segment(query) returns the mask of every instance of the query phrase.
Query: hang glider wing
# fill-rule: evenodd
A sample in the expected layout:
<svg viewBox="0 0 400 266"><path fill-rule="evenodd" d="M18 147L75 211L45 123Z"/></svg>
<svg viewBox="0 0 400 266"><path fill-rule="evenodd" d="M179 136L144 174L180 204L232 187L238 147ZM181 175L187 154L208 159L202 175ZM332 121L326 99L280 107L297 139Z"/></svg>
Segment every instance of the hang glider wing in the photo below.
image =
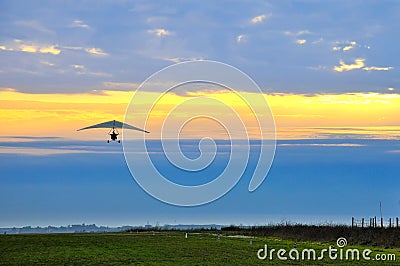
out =
<svg viewBox="0 0 400 266"><path fill-rule="evenodd" d="M89 129L98 128L122 128L140 131L142 132L149 133L148 131L138 128L122 122L114 120L106 122L105 122L90 126L82 128L77 130L78 131Z"/></svg>

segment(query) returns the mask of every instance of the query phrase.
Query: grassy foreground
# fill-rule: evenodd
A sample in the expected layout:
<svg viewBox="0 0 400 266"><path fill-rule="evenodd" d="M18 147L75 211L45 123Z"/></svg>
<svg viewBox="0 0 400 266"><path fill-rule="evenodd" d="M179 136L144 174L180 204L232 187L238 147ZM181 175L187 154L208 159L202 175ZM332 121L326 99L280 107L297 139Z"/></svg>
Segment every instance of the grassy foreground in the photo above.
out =
<svg viewBox="0 0 400 266"><path fill-rule="evenodd" d="M400 265L400 250L361 246L350 246L350 248L359 248L361 251L366 248L370 248L374 252L369 256L373 259L376 253L387 254L392 253L396 254L396 261L388 261L384 262L374 260L366 261L361 259L360 261L330 260L327 255L323 261L295 261L289 260L280 262L275 255L274 260L258 260L257 251L267 243L269 249L273 248L277 249L284 248L288 251L293 248L293 241L262 237L253 238L250 246L250 238L227 236L228 232L224 232L219 241L216 234L208 233L189 233L186 240L184 232L175 232L161 231L156 233L149 232L86 234L60 234L38 235L0 235L0 265L31 265L35 264L58 265L199 265ZM314 248L318 252L333 243L297 242L297 249Z"/></svg>

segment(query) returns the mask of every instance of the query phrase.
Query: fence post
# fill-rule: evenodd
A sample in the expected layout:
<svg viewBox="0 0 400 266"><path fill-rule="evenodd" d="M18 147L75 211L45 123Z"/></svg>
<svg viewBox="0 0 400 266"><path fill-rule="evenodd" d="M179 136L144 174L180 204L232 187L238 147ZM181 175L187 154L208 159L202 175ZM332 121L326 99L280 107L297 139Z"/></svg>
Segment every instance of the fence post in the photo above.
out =
<svg viewBox="0 0 400 266"><path fill-rule="evenodd" d="M364 218L362 218L362 228L364 228Z"/></svg>
<svg viewBox="0 0 400 266"><path fill-rule="evenodd" d="M354 217L352 217L352 229L354 226Z"/></svg>
<svg viewBox="0 0 400 266"><path fill-rule="evenodd" d="M376 216L374 218L374 227L377 227L377 223Z"/></svg>
<svg viewBox="0 0 400 266"><path fill-rule="evenodd" d="M390 217L389 219L389 228L391 228L392 223L392 219Z"/></svg>
<svg viewBox="0 0 400 266"><path fill-rule="evenodd" d="M384 227L383 218L381 218L381 228L383 228Z"/></svg>
<svg viewBox="0 0 400 266"><path fill-rule="evenodd" d="M398 229L399 225L399 219L400 218L396 217L396 226Z"/></svg>

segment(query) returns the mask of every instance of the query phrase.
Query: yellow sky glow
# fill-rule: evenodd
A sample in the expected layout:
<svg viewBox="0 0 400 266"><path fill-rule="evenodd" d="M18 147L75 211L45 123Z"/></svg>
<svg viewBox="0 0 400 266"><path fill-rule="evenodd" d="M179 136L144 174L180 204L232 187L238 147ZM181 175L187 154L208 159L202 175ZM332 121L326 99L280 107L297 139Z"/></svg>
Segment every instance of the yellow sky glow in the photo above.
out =
<svg viewBox="0 0 400 266"><path fill-rule="evenodd" d="M306 138L315 137L317 133L343 133L370 134L379 132L400 137L400 94L358 93L305 95L299 94L264 94L274 115L278 138L282 139L291 138ZM18 92L11 89L2 89L0 93L0 117L4 125L1 136L58 136L76 139L106 139L107 130L99 129L92 131L76 132L76 129L93 124L115 119L123 121L126 108L134 92L116 91L96 91L84 94L30 94ZM256 121L248 106L238 96L226 91L210 92L189 92L185 95L167 94L157 104L150 115L151 119L145 128L155 133L151 137L158 138L161 126L165 117L176 105L184 103L186 100L198 97L208 97L216 99L229 106L238 113L246 125L250 136L255 138L259 135ZM215 122L205 119L200 119L184 127L185 137L206 137L225 138L226 134L222 127L215 126L215 130L209 130ZM213 101L205 99L201 104L192 103L189 108L184 109L186 114L174 112L173 116L177 118L183 115L188 116L190 111L199 112L204 108L214 111L216 116L229 116L218 108ZM141 111L141 106L137 105L137 116L146 116ZM244 93L248 97L261 97L257 94ZM342 128L354 128L349 131Z"/></svg>

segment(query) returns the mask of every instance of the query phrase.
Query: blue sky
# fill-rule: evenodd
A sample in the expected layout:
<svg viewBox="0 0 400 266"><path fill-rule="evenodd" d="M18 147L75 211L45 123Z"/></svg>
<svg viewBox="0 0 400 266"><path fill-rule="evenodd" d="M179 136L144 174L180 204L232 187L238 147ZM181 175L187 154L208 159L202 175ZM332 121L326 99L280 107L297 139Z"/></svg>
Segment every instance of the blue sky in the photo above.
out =
<svg viewBox="0 0 400 266"><path fill-rule="evenodd" d="M2 87L10 87L20 91L35 93L79 92L105 89L112 90L132 90L152 73L174 62L196 59L208 59L220 61L236 66L250 75L265 92L293 92L297 93L388 92L388 88L398 88L399 79L397 53L400 33L398 27L399 1L225 1L219 2L189 1L178 1L173 4L163 1L45 1L37 2L13 1L1 2L0 18L3 25L0 30L0 57L2 62L0 72ZM355 69L339 72L335 71L334 67L341 67L340 62L348 66L355 65ZM35 46L37 51L23 52L23 46ZM51 46L53 50L45 50Z"/></svg>
<svg viewBox="0 0 400 266"><path fill-rule="evenodd" d="M1 142L2 147L11 146L12 150L2 150L0 165L2 172L0 192L0 226L47 225L62 225L76 223L92 223L110 225L157 223L184 223L261 224L287 221L309 223L350 223L352 215L357 218L379 216L379 202L382 201L384 218L397 217L400 210L400 201L398 190L400 184L397 175L399 171L400 147L398 141L388 140L293 140L279 141L275 161L267 178L257 191L251 193L247 190L258 149L254 149L245 174L231 192L214 202L196 207L177 207L158 201L143 191L133 179L126 165L120 145L112 145L97 141L88 142L45 139L19 143ZM211 174L218 173L224 166L224 158L217 159L226 155L222 148L213 164L208 169L198 172L195 180L192 173L166 167L162 152L152 157L157 168L173 181L189 185L199 181L208 182ZM185 152L194 153L195 141L186 140L183 146ZM159 144L151 140L149 146L153 152L161 152Z"/></svg>

